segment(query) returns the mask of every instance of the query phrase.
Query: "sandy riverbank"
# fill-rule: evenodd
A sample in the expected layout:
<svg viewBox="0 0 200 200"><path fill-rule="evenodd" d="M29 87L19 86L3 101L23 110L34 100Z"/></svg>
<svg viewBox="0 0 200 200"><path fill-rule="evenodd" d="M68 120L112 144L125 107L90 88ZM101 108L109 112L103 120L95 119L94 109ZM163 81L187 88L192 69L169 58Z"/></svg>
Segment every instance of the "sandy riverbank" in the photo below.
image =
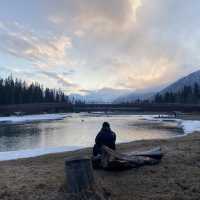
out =
<svg viewBox="0 0 200 200"><path fill-rule="evenodd" d="M161 199L172 200L187 200L185 199L200 200L200 134L196 133L184 137L166 140L139 141L126 144L122 144L118 145L118 151L124 152L141 149L146 149L160 145L163 150L165 155L161 163L155 166L148 166L121 172L117 172L95 171L95 175L97 183L102 185L106 190L112 199L117 200ZM65 179L64 172L64 157L83 155L91 155L91 149L85 149L74 152L55 154L34 158L25 159L13 161L8 161L0 162L0 200L61 200L65 199L65 190L64 183Z"/></svg>

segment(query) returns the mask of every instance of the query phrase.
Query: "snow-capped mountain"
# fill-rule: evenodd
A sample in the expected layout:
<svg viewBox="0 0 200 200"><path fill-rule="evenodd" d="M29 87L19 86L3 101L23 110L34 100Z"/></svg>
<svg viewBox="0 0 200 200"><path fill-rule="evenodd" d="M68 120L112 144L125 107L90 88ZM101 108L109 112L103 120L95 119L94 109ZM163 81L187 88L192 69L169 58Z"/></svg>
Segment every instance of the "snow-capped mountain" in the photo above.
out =
<svg viewBox="0 0 200 200"><path fill-rule="evenodd" d="M152 88L148 88L144 90L135 90L137 91L130 90L107 88L103 88L99 90L96 90L88 91L86 95L74 94L72 94L68 97L78 100L84 101L88 103L115 103L132 102L138 99L142 100L146 100L153 99L155 94L159 92L160 94L164 94L167 92L176 92L183 89L184 86L192 86L196 83L200 84L200 70L197 71L192 73L178 80L167 87L163 86L154 87Z"/></svg>
<svg viewBox="0 0 200 200"><path fill-rule="evenodd" d="M121 96L114 100L113 103L122 103L133 102L139 99L140 100L146 100L150 98L156 94L152 92L146 93L133 92L133 93L127 95Z"/></svg>
<svg viewBox="0 0 200 200"><path fill-rule="evenodd" d="M114 103L122 103L133 102L139 99L140 100L148 100L153 98L155 94L165 87L164 85L160 85L162 86L151 87L144 89L132 91L132 92L126 95L123 95L117 98L112 102Z"/></svg>
<svg viewBox="0 0 200 200"><path fill-rule="evenodd" d="M79 100L84 101L88 103L110 103L114 101L117 98L123 95L127 95L131 93L133 91L121 89L105 88L101 88L103 89L90 91L85 95L76 94L72 94L69 96L71 100L73 97L75 100Z"/></svg>
<svg viewBox="0 0 200 200"><path fill-rule="evenodd" d="M192 73L184 77L173 83L161 91L160 94L165 94L167 92L172 92L174 93L179 91L183 89L184 86L192 86L196 83L198 83L200 86L200 70L197 71Z"/></svg>

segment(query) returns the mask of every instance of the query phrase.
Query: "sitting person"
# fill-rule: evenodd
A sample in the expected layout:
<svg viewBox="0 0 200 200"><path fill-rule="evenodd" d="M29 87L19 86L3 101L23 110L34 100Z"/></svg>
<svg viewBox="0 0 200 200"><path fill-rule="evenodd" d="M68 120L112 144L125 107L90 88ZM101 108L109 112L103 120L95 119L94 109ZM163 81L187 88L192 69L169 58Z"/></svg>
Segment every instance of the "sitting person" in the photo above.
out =
<svg viewBox="0 0 200 200"><path fill-rule="evenodd" d="M95 142L95 144L93 150L93 156L101 155L101 149L103 145L104 145L114 150L115 150L116 134L111 130L110 125L108 122L104 122L101 130L96 137Z"/></svg>

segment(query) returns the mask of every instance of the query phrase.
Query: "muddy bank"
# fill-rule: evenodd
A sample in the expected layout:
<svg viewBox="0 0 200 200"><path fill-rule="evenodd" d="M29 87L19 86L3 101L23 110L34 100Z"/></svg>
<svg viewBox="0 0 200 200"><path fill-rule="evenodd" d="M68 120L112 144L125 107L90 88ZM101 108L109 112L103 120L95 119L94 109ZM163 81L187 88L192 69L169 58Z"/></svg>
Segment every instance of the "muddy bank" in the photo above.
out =
<svg viewBox="0 0 200 200"><path fill-rule="evenodd" d="M195 133L185 137L166 140L139 141L126 144L121 144L117 146L118 151L122 152L126 152L138 149L145 149L160 145L163 150L165 155L162 161L159 165L151 166L146 166L138 169L134 169L122 172L108 172L99 170L95 172L95 177L98 184L102 186L110 197L115 200L123 200L164 199L168 200L173 199L180 200L187 199L196 200L200 199L200 133ZM0 162L0 200L7 200L61 200L65 199L66 195L65 189L64 162L65 157L81 155L91 155L91 150L90 148L73 152L55 154L34 158L25 159L13 161L8 161Z"/></svg>

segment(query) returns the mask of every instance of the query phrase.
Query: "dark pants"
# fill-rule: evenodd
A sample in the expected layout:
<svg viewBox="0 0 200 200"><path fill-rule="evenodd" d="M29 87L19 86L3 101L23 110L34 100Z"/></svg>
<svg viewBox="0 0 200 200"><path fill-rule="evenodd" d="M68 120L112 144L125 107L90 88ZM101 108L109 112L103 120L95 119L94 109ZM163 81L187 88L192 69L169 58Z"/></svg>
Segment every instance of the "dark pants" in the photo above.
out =
<svg viewBox="0 0 200 200"><path fill-rule="evenodd" d="M102 154L101 146L100 146L96 144L95 144L93 148L93 156L97 156L98 154Z"/></svg>
<svg viewBox="0 0 200 200"><path fill-rule="evenodd" d="M99 153L101 156L102 152L102 146L100 145L95 144L93 148L93 156L97 156ZM115 150L115 145L113 144L109 146L108 145L104 145L106 146L114 150Z"/></svg>

